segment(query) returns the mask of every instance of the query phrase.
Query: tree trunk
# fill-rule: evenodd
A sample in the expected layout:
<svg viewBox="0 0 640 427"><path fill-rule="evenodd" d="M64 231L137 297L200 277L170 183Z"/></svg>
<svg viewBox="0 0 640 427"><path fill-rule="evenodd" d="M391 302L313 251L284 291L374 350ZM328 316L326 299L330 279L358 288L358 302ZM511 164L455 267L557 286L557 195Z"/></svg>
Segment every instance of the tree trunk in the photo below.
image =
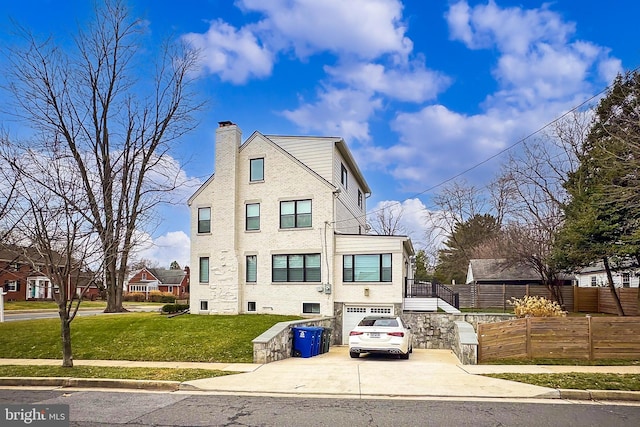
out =
<svg viewBox="0 0 640 427"><path fill-rule="evenodd" d="M73 367L73 363L72 346L71 338L70 321L66 313L66 310L62 309L60 313L61 319L61 328L62 348L63 358L62 367Z"/></svg>
<svg viewBox="0 0 640 427"><path fill-rule="evenodd" d="M610 290L612 297L616 305L616 308L619 316L625 316L624 311L614 285L612 275L607 257L604 257L603 260L604 265L607 276L609 290Z"/></svg>

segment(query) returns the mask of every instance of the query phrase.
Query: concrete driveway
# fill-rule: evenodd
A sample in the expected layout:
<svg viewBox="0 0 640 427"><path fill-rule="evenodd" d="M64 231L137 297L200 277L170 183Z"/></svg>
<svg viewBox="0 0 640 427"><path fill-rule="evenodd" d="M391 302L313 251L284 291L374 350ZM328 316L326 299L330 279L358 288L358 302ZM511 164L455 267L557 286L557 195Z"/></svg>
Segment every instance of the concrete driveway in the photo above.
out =
<svg viewBox="0 0 640 427"><path fill-rule="evenodd" d="M425 350L415 349L409 360L373 355L363 355L357 359L350 359L347 346L333 346L328 353L309 358L293 358L258 366L254 371L235 375L191 381L182 384L182 389L233 393L238 394L315 395L363 398L368 397L465 397L508 398L560 398L558 390L480 376L467 372L450 350Z"/></svg>

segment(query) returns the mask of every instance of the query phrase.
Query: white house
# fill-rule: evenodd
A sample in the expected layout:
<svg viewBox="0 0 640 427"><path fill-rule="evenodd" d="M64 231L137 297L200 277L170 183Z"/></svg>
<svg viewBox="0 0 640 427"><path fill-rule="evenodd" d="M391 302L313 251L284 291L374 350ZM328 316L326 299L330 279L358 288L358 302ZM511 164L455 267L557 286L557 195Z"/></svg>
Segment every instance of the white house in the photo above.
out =
<svg viewBox="0 0 640 427"><path fill-rule="evenodd" d="M191 257L192 275L190 293L191 312L202 314L262 313L335 316L342 333L349 330L365 315L371 313L401 314L402 309L404 282L412 277L413 246L407 236L387 236L367 235L366 202L371 191L343 139L334 137L300 137L264 135L255 131L243 144L240 129L232 122L220 122L216 135L215 172L188 201L191 211Z"/></svg>
<svg viewBox="0 0 640 427"><path fill-rule="evenodd" d="M576 278L580 287L601 287L608 286L608 282L606 273L603 262L598 262L581 270L576 274ZM612 271L612 276L615 287L628 288L635 288L639 287L640 279L640 272L636 269L631 268L616 271Z"/></svg>

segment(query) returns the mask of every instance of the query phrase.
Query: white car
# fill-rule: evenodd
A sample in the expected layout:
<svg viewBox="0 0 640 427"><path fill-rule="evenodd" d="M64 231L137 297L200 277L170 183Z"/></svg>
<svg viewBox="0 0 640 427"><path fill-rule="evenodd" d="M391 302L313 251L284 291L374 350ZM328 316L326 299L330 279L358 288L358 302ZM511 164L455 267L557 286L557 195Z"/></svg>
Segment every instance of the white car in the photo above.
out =
<svg viewBox="0 0 640 427"><path fill-rule="evenodd" d="M400 355L401 358L408 359L409 355L412 351L412 342L411 331L409 327L405 327L400 317L388 316L367 316L361 320L357 327L352 330L349 335L349 353L352 358L358 358L361 353L372 353L393 354Z"/></svg>

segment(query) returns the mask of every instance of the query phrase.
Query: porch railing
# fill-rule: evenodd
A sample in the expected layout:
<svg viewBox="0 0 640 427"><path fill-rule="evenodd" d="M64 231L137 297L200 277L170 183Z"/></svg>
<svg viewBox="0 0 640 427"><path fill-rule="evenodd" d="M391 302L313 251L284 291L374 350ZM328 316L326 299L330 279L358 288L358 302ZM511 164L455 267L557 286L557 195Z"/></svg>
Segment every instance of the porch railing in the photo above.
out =
<svg viewBox="0 0 640 427"><path fill-rule="evenodd" d="M459 293L455 292L450 288L440 283L434 282L424 282L407 279L405 281L405 287L404 298L439 298L456 308L459 308Z"/></svg>

